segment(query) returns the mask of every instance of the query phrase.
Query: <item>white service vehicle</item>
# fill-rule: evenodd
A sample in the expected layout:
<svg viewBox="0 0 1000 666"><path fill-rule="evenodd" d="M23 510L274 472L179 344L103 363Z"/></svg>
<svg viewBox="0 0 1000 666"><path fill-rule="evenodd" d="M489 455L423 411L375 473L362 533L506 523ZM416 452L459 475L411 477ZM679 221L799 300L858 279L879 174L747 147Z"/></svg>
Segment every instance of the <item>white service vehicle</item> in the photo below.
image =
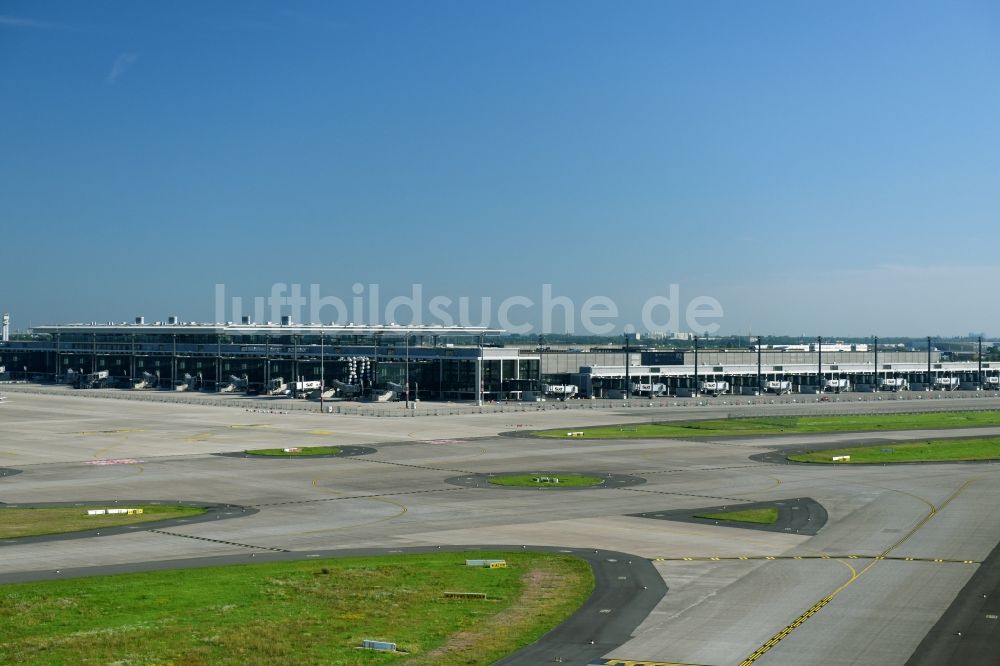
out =
<svg viewBox="0 0 1000 666"><path fill-rule="evenodd" d="M303 381L293 382L288 385L289 390L299 397L307 397L310 393L318 391L321 387L321 380L309 380L307 381Z"/></svg>
<svg viewBox="0 0 1000 666"><path fill-rule="evenodd" d="M220 387L219 391L223 393L246 392L248 385L248 378L246 374L241 377L237 377L233 375L230 375L228 381Z"/></svg>
<svg viewBox="0 0 1000 666"><path fill-rule="evenodd" d="M278 377L270 380L265 387L266 394L270 396L286 396L290 394L290 390L285 382L283 377Z"/></svg>
<svg viewBox="0 0 1000 666"><path fill-rule="evenodd" d="M571 384L542 384L542 391L545 395L564 400L574 397L579 391L578 386Z"/></svg>
<svg viewBox="0 0 1000 666"><path fill-rule="evenodd" d="M104 388L110 384L110 373L107 369L86 374L81 373L75 373L75 379L74 386L77 388L89 389L94 388Z"/></svg>
<svg viewBox="0 0 1000 666"><path fill-rule="evenodd" d="M729 381L722 381L711 380L699 382L698 388L700 393L702 393L713 396L717 396L729 393L730 389Z"/></svg>
<svg viewBox="0 0 1000 666"><path fill-rule="evenodd" d="M196 377L186 373L184 376L182 383L175 386L175 390L181 392L198 390L202 384L201 372Z"/></svg>
<svg viewBox="0 0 1000 666"><path fill-rule="evenodd" d="M779 395L788 394L792 392L792 383L788 380L768 380L764 385L764 392Z"/></svg>
<svg viewBox="0 0 1000 666"><path fill-rule="evenodd" d="M838 393L850 391L850 380L841 378L836 379L825 379L823 383L822 390L826 392Z"/></svg>
<svg viewBox="0 0 1000 666"><path fill-rule="evenodd" d="M934 390L952 391L958 389L961 381L956 377L936 377L933 386Z"/></svg>
<svg viewBox="0 0 1000 666"><path fill-rule="evenodd" d="M662 396L667 393L667 385L658 382L654 383L646 383L640 382L638 383L631 383L631 389L633 394L647 396L651 397Z"/></svg>
<svg viewBox="0 0 1000 666"><path fill-rule="evenodd" d="M336 391L337 397L346 398L351 398L356 396L362 391L361 386L340 381L335 379L331 381L331 385Z"/></svg>
<svg viewBox="0 0 1000 666"><path fill-rule="evenodd" d="M155 374L143 371L141 380L136 381L133 387L135 389L140 389L155 388L158 386L160 378L158 372Z"/></svg>
<svg viewBox="0 0 1000 666"><path fill-rule="evenodd" d="M905 390L909 390L909 381L905 378L890 377L882 379L880 386L881 390L895 392Z"/></svg>

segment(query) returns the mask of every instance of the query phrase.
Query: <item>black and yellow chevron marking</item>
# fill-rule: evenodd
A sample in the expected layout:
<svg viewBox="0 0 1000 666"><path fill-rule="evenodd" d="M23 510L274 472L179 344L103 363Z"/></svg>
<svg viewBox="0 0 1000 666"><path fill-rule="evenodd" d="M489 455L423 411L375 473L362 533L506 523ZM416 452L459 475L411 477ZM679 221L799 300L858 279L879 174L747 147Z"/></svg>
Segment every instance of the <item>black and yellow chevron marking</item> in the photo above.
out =
<svg viewBox="0 0 1000 666"><path fill-rule="evenodd" d="M819 555L797 555L775 556L767 555L745 556L701 556L679 557L654 557L651 561L676 562L725 561L764 561L797 560L872 560L967 564L982 564L976 560L969 560L945 558L913 557L853 554L821 554Z"/></svg>

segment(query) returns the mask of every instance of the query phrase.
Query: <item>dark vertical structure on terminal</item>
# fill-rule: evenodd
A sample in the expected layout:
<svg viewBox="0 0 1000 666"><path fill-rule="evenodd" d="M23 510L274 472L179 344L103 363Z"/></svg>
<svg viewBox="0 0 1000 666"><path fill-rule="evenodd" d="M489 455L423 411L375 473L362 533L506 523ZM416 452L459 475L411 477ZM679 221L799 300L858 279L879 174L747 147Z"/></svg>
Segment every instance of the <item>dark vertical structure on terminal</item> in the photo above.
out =
<svg viewBox="0 0 1000 666"><path fill-rule="evenodd" d="M978 386L981 389L984 385L982 358L982 338L980 335L978 338L978 351L977 355L978 363L978 372L977 376Z"/></svg>
<svg viewBox="0 0 1000 666"><path fill-rule="evenodd" d="M292 366L293 383L292 394L292 398L298 398L299 369L298 352L298 336L291 335L293 351Z"/></svg>
<svg viewBox="0 0 1000 666"><path fill-rule="evenodd" d="M932 371L931 340L931 336L927 336L927 385L931 388L933 388Z"/></svg>
<svg viewBox="0 0 1000 666"><path fill-rule="evenodd" d="M271 364L270 359L270 349L271 337L269 333L265 338L265 356L264 379L264 386L267 387L270 382L270 368Z"/></svg>
<svg viewBox="0 0 1000 666"><path fill-rule="evenodd" d="M630 377L630 346L629 333L625 332L624 335L625 369L625 398L627 399L631 396Z"/></svg>
<svg viewBox="0 0 1000 666"><path fill-rule="evenodd" d="M699 378L699 358L698 354L699 350L698 343L699 337L697 335L693 336L694 344L694 385L695 383L694 390L696 396L700 392Z"/></svg>
<svg viewBox="0 0 1000 666"><path fill-rule="evenodd" d="M874 392L878 392L880 388L879 372L878 349L878 336L873 336L874 340L874 387Z"/></svg>
<svg viewBox="0 0 1000 666"><path fill-rule="evenodd" d="M215 378L214 387L217 392L219 390L221 382L222 362L222 349L221 347L222 335L216 335L216 348L215 371ZM134 334L133 336L133 346L134 344Z"/></svg>
<svg viewBox="0 0 1000 666"><path fill-rule="evenodd" d="M822 337L818 335L817 340L818 363L817 368L817 391L821 393L823 392L823 381L822 358Z"/></svg>
<svg viewBox="0 0 1000 666"><path fill-rule="evenodd" d="M757 387L758 393L763 393L763 386L761 374L761 341L758 336L757 343Z"/></svg>

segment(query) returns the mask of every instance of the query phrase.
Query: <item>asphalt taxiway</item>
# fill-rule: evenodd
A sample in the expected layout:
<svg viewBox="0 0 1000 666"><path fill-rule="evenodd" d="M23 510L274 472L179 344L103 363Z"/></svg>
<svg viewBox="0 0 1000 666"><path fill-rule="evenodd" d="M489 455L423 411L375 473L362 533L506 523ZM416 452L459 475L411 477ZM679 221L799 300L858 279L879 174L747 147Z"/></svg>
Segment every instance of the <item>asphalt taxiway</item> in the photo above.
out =
<svg viewBox="0 0 1000 666"><path fill-rule="evenodd" d="M385 419L313 413L262 414L214 406L10 393L0 412L0 467L22 472L0 477L0 503L130 500L191 501L251 508L245 516L88 538L0 544L0 581L54 576L91 567L166 567L192 559L302 556L320 551L502 544L616 552L649 563L669 590L627 634L608 641L591 638L615 613L597 614L591 631L572 630L564 640L594 641L608 661L715 665L744 664L906 664L1000 542L1000 464L952 464L842 467L778 464L755 456L787 447L844 445L866 437L855 433L686 440L601 440L500 437L502 431L725 415L771 409L785 413L836 413L854 406L843 403L650 408L646 410L547 411ZM636 514L783 501L809 497L826 510L827 523L814 535L640 517ZM524 471L596 472L645 479L638 485L541 491L448 483L456 477ZM362 455L321 458L247 459L242 450L292 446L364 446L375 450ZM949 406L946 399L878 402L878 409L912 411ZM934 433L878 433L880 442L931 437ZM958 407L1000 408L998 400L954 400ZM563 663L600 662L585 649ZM997 433L1000 429L970 429L945 435Z"/></svg>

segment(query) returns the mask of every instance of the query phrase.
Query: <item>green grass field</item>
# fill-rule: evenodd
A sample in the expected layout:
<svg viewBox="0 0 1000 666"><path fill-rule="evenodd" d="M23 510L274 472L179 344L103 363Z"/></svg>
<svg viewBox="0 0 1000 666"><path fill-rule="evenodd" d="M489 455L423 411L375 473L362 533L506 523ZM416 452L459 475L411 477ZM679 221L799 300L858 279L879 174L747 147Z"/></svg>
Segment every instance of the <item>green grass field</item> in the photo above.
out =
<svg viewBox="0 0 1000 666"><path fill-rule="evenodd" d="M325 455L336 455L342 452L340 448L329 446L318 446L314 447L300 447L302 450L295 452L287 452L282 448L259 449L255 450L247 450L246 453L253 455L279 457L303 457Z"/></svg>
<svg viewBox="0 0 1000 666"><path fill-rule="evenodd" d="M990 460L1000 460L1000 437L904 442L818 451L787 456L789 460L801 462L839 464L914 462L936 462ZM851 460L847 462L834 462L831 457L849 455Z"/></svg>
<svg viewBox="0 0 1000 666"><path fill-rule="evenodd" d="M1000 426L1000 411L969 411L965 412L933 412L904 414L758 417L606 426L538 431L534 436L567 439L687 438L708 437L864 431L884 431L918 429L942 429L987 426ZM583 436L568 436L567 432L584 432Z"/></svg>
<svg viewBox="0 0 1000 666"><path fill-rule="evenodd" d="M0 586L0 663L49 665L74 664L210 665L333 664L341 665L404 664L415 666L486 665L535 640L569 616L592 593L594 577L584 560L556 554L484 552L332 559L168 571ZM404 655L358 649L363 639L395 641ZM506 558L507 569L465 568L465 558ZM485 592L488 600L444 599L444 591Z"/></svg>
<svg viewBox="0 0 1000 666"><path fill-rule="evenodd" d="M203 514L206 509L199 507L168 505L153 505L139 504L117 505L112 503L107 505L51 508L0 508L0 539L74 532L92 529L136 524L168 519L189 517ZM86 510L98 508L143 508L144 513L136 515L113 514L89 516Z"/></svg>
<svg viewBox="0 0 1000 666"><path fill-rule="evenodd" d="M750 523L761 524L772 524L776 522L778 517L778 509L774 507L751 509L724 512L709 514L699 514L694 516L700 518L725 521Z"/></svg>
<svg viewBox="0 0 1000 666"><path fill-rule="evenodd" d="M536 487L559 488L587 487L600 485L604 482L600 477L577 474L542 474L541 477L559 478L559 483L545 482L536 482L534 478L539 478L539 474L521 474L519 475L512 475L498 476L489 478L489 483L494 485L514 487Z"/></svg>

